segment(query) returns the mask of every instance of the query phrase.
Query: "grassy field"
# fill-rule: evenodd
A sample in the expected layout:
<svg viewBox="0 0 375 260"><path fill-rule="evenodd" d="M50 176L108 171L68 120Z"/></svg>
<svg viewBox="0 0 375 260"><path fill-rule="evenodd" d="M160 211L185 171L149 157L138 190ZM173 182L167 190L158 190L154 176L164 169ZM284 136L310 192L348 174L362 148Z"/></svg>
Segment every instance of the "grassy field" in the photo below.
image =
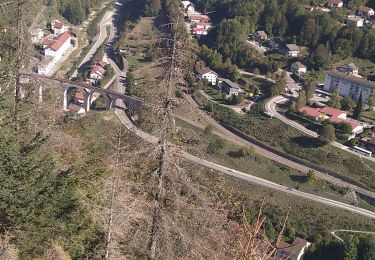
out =
<svg viewBox="0 0 375 260"><path fill-rule="evenodd" d="M375 64L369 60L366 59L356 58L351 57L344 60L340 60L340 61L334 63L331 67L334 68L342 64L346 64L353 63L359 68L359 74L365 76L365 77L374 76L375 72ZM375 79L370 79L373 80Z"/></svg>
<svg viewBox="0 0 375 260"><path fill-rule="evenodd" d="M242 75L243 79L245 79L250 85L254 85L258 87L262 93L267 95L268 97L271 93L271 90L274 84L271 82L265 79L249 75Z"/></svg>
<svg viewBox="0 0 375 260"><path fill-rule="evenodd" d="M343 197L346 190L335 187L325 182L317 180L307 181L306 175L283 165L281 165L257 154L255 152L248 156L240 157L239 152L241 146L228 142L224 142L225 144L223 148L212 154L206 152L208 145L224 141L215 135L211 134L207 135L203 134L203 130L191 125L188 123L179 119L176 119L177 126L187 129L192 129L194 133L200 137L201 143L190 146L189 151L216 163L256 176L287 186L318 195L342 201L348 203L353 202ZM368 204L363 201L363 205Z"/></svg>
<svg viewBox="0 0 375 260"><path fill-rule="evenodd" d="M375 163L367 160L366 161L367 166L363 163L359 157L347 152L338 149L330 145L320 146L315 138L310 137L303 134L299 131L283 123L277 119L269 119L259 115L248 114L243 116L232 112L226 108L219 106L215 106L214 113L222 121L237 128L246 133L276 148L329 169L348 177L361 183L370 189L375 190Z"/></svg>

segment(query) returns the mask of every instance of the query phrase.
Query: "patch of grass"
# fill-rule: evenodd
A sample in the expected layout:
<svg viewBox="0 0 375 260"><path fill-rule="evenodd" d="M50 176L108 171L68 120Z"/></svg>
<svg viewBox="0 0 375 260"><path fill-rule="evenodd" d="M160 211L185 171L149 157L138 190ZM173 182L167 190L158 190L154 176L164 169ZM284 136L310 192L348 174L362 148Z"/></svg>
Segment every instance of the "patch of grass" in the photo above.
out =
<svg viewBox="0 0 375 260"><path fill-rule="evenodd" d="M141 63L145 63L146 61L143 55L139 54L134 54L136 55L130 54L126 56L127 62L128 60L129 67L133 68L134 69L140 66Z"/></svg>
<svg viewBox="0 0 375 260"><path fill-rule="evenodd" d="M331 67L334 68L342 64L346 64L353 63L357 65L359 69L359 74L364 76L367 77L375 75L375 64L371 61L367 59L355 58L356 57L351 57L344 60L341 60L334 63ZM375 79L370 79L373 80Z"/></svg>
<svg viewBox="0 0 375 260"><path fill-rule="evenodd" d="M294 128L283 123L277 119L269 119L255 114L239 115L222 106L214 105L214 111L215 116L225 123L233 126L245 133L255 137L257 139L285 152L301 158L319 165L343 175L361 183L368 188L375 190L375 173L364 164L359 157L350 153L334 147L330 145L322 146L318 146L316 139L305 135ZM375 163L371 161L365 160L367 165L375 170Z"/></svg>
<svg viewBox="0 0 375 260"><path fill-rule="evenodd" d="M304 191L311 192L317 195L328 197L348 203L352 202L342 197L338 188L319 180L307 181L307 176L300 172L285 166L279 164L259 155L254 152L246 156L241 156L239 152L242 147L238 145L228 142L213 134L204 134L203 130L192 125L180 119L176 118L177 125L186 129L192 129L195 134L199 136L202 143L190 146L190 152L199 153L199 156L204 156L209 160L225 166L234 169L259 177L290 187ZM222 149L218 149L216 153L212 154L206 153L208 146L213 143L219 143L224 141L224 145Z"/></svg>

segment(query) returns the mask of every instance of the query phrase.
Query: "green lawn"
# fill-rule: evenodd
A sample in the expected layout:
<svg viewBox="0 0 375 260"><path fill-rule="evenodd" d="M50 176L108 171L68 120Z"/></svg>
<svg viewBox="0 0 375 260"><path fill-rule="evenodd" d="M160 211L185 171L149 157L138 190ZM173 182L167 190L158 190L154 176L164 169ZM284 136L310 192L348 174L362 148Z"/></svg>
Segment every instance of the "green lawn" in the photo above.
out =
<svg viewBox="0 0 375 260"><path fill-rule="evenodd" d="M370 189L375 190L375 162L365 160L366 164L374 170L370 170L361 160L359 157L348 152L343 151L330 145L320 146L316 139L305 135L299 131L288 125L283 123L277 119L270 119L257 115L250 114L246 115L239 115L222 106L214 105L214 113L221 121L233 126L263 142L285 152L301 158L319 165L343 175L361 183Z"/></svg>
<svg viewBox="0 0 375 260"><path fill-rule="evenodd" d="M250 85L254 85L258 87L261 91L264 94L269 95L274 84L271 82L265 79L249 75L242 75L242 79L247 81Z"/></svg>
<svg viewBox="0 0 375 260"><path fill-rule="evenodd" d="M369 60L365 59L351 57L346 59L335 62L331 67L334 68L342 64L354 63L359 69L359 74L364 76L366 77L375 75L375 64Z"/></svg>
<svg viewBox="0 0 375 260"><path fill-rule="evenodd" d="M351 202L341 197L344 190L333 186L323 181L315 180L311 181L307 181L305 174L280 164L274 162L255 153L248 156L241 157L238 152L241 148L241 146L225 141L225 145L222 149L218 149L217 153L211 154L206 152L207 148L210 143L216 143L223 140L214 134L205 135L202 129L195 127L184 121L177 118L176 122L178 126L188 129L191 129L200 137L201 143L192 145L189 147L189 151L200 156L204 156L209 160L228 167L281 184L286 186L295 188L304 191L312 192L318 195L322 195L326 197L337 199L349 203Z"/></svg>
<svg viewBox="0 0 375 260"><path fill-rule="evenodd" d="M135 55L129 54L126 56L127 62L128 60L129 67L133 68L134 69L138 67L141 63L145 63L146 61L144 57L142 56L144 55L138 54Z"/></svg>

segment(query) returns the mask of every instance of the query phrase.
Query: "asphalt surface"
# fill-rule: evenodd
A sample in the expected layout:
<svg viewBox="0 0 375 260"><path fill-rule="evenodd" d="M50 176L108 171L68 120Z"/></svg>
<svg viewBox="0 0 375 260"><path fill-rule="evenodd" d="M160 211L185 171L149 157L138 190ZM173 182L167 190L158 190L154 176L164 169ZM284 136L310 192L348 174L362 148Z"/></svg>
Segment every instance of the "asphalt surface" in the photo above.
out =
<svg viewBox="0 0 375 260"><path fill-rule="evenodd" d="M287 118L281 114L276 110L276 105L279 103L283 103L289 100L287 98L283 96L276 96L268 101L265 106L266 111L270 113L281 121L293 127L306 134L315 138L317 139L318 135L317 133L306 128L302 125L294 121ZM347 146L343 145L340 143L335 141L330 144L342 150L346 151L363 158L368 160L375 161L375 158L371 157L364 156L360 154L354 152L350 150Z"/></svg>
<svg viewBox="0 0 375 260"><path fill-rule="evenodd" d="M342 209L364 216L368 218L375 219L375 213L368 210L364 209L340 202L307 193L292 189L288 187L242 172L205 160L194 156L184 151L180 150L179 152L182 157L191 162L205 167L219 172L226 175L254 184L282 192L291 195L296 196L318 202L330 206ZM127 116L125 112L121 107L125 107L124 101L120 100L116 100L118 108L114 109L116 114L123 125L144 140L152 144L156 144L160 141L158 138L147 133L136 127ZM116 84L118 92L125 93L125 86L119 81L126 76L126 67L124 70L120 70L115 62L110 59L110 63L114 69L118 84ZM278 157L280 161L287 160L274 154L270 155ZM284 162L284 164L296 164L290 161L288 162ZM307 168L297 164L296 167ZM269 153L268 151L264 151L264 153ZM237 136L236 137L244 141Z"/></svg>
<svg viewBox="0 0 375 260"><path fill-rule="evenodd" d="M76 77L78 73L78 71L81 67L83 65L90 61L99 47L103 44L107 36L106 26L111 26L112 24L113 11L107 11L100 22L99 27L99 33L98 38L92 47L81 62L78 67L80 67L74 73L72 77Z"/></svg>

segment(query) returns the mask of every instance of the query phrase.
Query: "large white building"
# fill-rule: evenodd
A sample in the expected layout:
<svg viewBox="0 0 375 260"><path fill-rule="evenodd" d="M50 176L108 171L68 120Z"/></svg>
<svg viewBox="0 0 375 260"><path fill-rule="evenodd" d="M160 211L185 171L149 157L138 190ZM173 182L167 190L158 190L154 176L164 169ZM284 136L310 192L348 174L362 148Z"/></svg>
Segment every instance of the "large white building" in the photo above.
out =
<svg viewBox="0 0 375 260"><path fill-rule="evenodd" d="M198 78L202 80L205 79L210 83L213 85L215 85L217 84L218 74L208 68L204 69L203 69L197 72L199 73L197 74Z"/></svg>
<svg viewBox="0 0 375 260"><path fill-rule="evenodd" d="M336 70L332 70L327 72L324 86L324 90L331 92L336 88L339 90L340 95L352 98L354 100L359 100L361 95L363 100L366 104L368 100L375 87L375 81L369 81L366 79L358 76L354 74L350 73L341 72Z"/></svg>
<svg viewBox="0 0 375 260"><path fill-rule="evenodd" d="M38 67L38 73L42 75L48 75L57 62L61 59L64 54L68 50L71 45L71 39L72 37L70 33L66 32L64 32L53 39L47 38L44 40L43 44L44 52L44 56L45 56L42 62Z"/></svg>
<svg viewBox="0 0 375 260"><path fill-rule="evenodd" d="M71 39L72 37L70 33L66 32L60 34L47 45L44 51L45 56L50 56L55 57L58 59L62 57L64 53L68 50L71 44Z"/></svg>

